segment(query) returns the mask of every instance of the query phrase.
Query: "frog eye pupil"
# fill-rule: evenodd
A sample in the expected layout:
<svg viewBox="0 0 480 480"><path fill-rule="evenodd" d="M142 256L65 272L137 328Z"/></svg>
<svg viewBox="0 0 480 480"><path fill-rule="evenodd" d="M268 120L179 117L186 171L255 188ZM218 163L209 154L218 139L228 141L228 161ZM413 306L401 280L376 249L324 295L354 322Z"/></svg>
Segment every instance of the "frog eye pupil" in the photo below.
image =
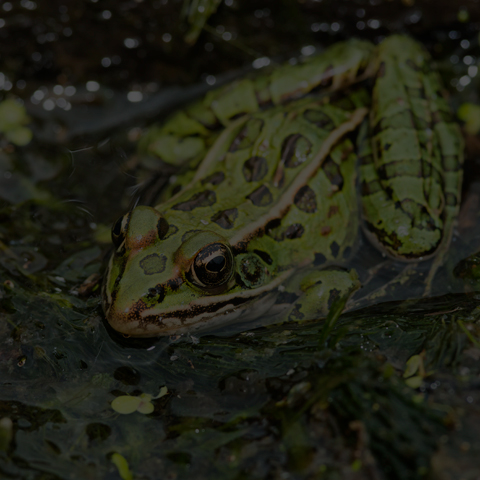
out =
<svg viewBox="0 0 480 480"><path fill-rule="evenodd" d="M122 217L118 218L112 228L112 235L118 236L121 232L122 228L123 215Z"/></svg>
<svg viewBox="0 0 480 480"><path fill-rule="evenodd" d="M234 268L234 263L233 256L229 247L221 243L214 243L206 246L197 254L188 273L188 277L190 281L199 287L206 288L216 288L224 285L228 285L228 282L232 276Z"/></svg>
<svg viewBox="0 0 480 480"><path fill-rule="evenodd" d="M130 213L127 214L118 218L112 227L111 234L112 241L117 249L118 249L124 240L127 228L130 217Z"/></svg>
<svg viewBox="0 0 480 480"><path fill-rule="evenodd" d="M226 260L224 256L219 255L210 260L206 266L207 270L213 273L219 273L224 267L226 263Z"/></svg>

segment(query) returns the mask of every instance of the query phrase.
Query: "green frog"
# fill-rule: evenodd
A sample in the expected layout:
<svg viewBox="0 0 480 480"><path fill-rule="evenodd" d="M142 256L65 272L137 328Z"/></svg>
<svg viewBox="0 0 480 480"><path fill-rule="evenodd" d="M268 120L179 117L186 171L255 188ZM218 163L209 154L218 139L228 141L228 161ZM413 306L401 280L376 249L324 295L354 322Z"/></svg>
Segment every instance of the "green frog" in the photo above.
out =
<svg viewBox="0 0 480 480"><path fill-rule="evenodd" d="M391 36L376 47L368 41L355 40L339 43L300 63L283 65L257 77L242 79L208 93L204 98L176 113L162 125L150 129L141 142L139 150L179 169L155 206L137 206L120 218L112 227L113 252L106 271L103 290L103 306L107 320L114 329L128 336L146 337L207 331L250 320L280 309L285 320L325 317L336 298L350 296L360 285L357 272L347 266L358 244L360 226L372 243L388 256L407 262L419 262L436 255L426 289L449 244L460 201L463 145L459 128L452 118L438 74L430 69L431 59L422 46L408 37Z"/></svg>

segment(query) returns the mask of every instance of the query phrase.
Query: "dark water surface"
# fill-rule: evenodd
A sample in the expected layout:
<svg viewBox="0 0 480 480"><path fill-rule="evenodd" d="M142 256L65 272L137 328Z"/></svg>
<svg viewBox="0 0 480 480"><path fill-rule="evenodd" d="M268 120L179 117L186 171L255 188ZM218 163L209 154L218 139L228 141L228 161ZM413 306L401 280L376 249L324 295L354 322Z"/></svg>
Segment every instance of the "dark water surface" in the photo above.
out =
<svg viewBox="0 0 480 480"><path fill-rule="evenodd" d="M33 139L26 147L16 147L0 134L0 477L16 479L119 479L195 478L350 479L478 479L480 446L480 288L477 256L460 261L480 249L479 136L466 132L466 162L462 210L449 257L430 298L374 305L338 317L334 310L326 321L255 329L233 335L132 340L119 336L105 324L98 294L103 262L110 249L110 225L139 198L146 203L169 177L154 164L138 157L134 150L142 128L213 86L270 61L274 63L317 52L334 42L355 36L377 42L390 33L408 33L428 47L449 90L452 108L478 103L480 2L301 1L224 1L197 33L181 14L183 1L91 1L39 2L23 1L0 3L0 101L13 97L23 100L32 121Z"/></svg>

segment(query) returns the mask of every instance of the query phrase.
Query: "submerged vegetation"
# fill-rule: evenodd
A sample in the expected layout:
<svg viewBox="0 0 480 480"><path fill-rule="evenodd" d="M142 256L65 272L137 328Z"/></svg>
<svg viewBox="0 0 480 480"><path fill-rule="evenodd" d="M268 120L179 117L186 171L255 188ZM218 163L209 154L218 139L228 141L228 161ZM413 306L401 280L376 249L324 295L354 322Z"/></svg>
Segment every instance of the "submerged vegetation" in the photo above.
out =
<svg viewBox="0 0 480 480"><path fill-rule="evenodd" d="M110 478L135 479L178 478L194 473L195 478L294 478L353 479L478 478L479 439L480 311L478 204L480 197L478 167L478 37L480 17L477 4L441 2L433 7L417 2L282 2L218 2L209 18L186 20L185 13L195 2L175 2L111 2L43 6L34 2L4 3L0 10L0 34L9 44L0 62L0 113L9 107L16 117L0 116L0 477L17 479ZM446 265L463 288L441 296L380 304L341 315L341 300L326 321L277 325L221 336L186 336L144 340L126 339L110 329L104 320L99 294L103 263L110 250L110 224L142 195L145 201L167 181L169 172L159 172L153 159L136 156L136 144L143 125L226 78L221 75L253 62L253 68L308 52L354 35L376 40L392 32L409 32L430 50L452 92L450 102L455 109L468 103L458 115L466 125L467 159L462 211L452 247L463 260ZM96 46L85 41L82 31L95 32ZM20 62L20 51L29 51L29 58ZM108 21L112 26L108 33L101 26Z"/></svg>

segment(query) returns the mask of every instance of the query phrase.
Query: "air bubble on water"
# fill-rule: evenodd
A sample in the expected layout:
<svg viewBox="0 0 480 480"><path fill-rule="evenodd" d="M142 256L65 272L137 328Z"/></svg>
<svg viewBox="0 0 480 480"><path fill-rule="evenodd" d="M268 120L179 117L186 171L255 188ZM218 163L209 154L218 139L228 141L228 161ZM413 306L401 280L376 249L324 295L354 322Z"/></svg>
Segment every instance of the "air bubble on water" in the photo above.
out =
<svg viewBox="0 0 480 480"><path fill-rule="evenodd" d="M133 103L140 102L143 100L143 96L142 92L138 91L131 91L127 93L127 100Z"/></svg>
<svg viewBox="0 0 480 480"><path fill-rule="evenodd" d="M48 99L43 102L43 106L44 110L49 111L53 110L55 107L55 103L52 99Z"/></svg>
<svg viewBox="0 0 480 480"><path fill-rule="evenodd" d="M270 59L267 57L262 57L255 59L252 63L253 68L255 69L259 69L269 65L270 63Z"/></svg>
<svg viewBox="0 0 480 480"><path fill-rule="evenodd" d="M99 90L100 89L100 85L98 82L94 81L88 81L86 84L86 89L90 92L95 92Z"/></svg>
<svg viewBox="0 0 480 480"><path fill-rule="evenodd" d="M305 56L309 56L315 53L316 48L312 45L310 45L302 47L301 52L302 55Z"/></svg>
<svg viewBox="0 0 480 480"><path fill-rule="evenodd" d="M138 39L131 38L127 38L125 39L124 40L124 44L126 48L132 49L138 47L140 43Z"/></svg>
<svg viewBox="0 0 480 480"><path fill-rule="evenodd" d="M467 75L463 75L459 80L459 84L463 87L467 86L471 81L471 78Z"/></svg>

